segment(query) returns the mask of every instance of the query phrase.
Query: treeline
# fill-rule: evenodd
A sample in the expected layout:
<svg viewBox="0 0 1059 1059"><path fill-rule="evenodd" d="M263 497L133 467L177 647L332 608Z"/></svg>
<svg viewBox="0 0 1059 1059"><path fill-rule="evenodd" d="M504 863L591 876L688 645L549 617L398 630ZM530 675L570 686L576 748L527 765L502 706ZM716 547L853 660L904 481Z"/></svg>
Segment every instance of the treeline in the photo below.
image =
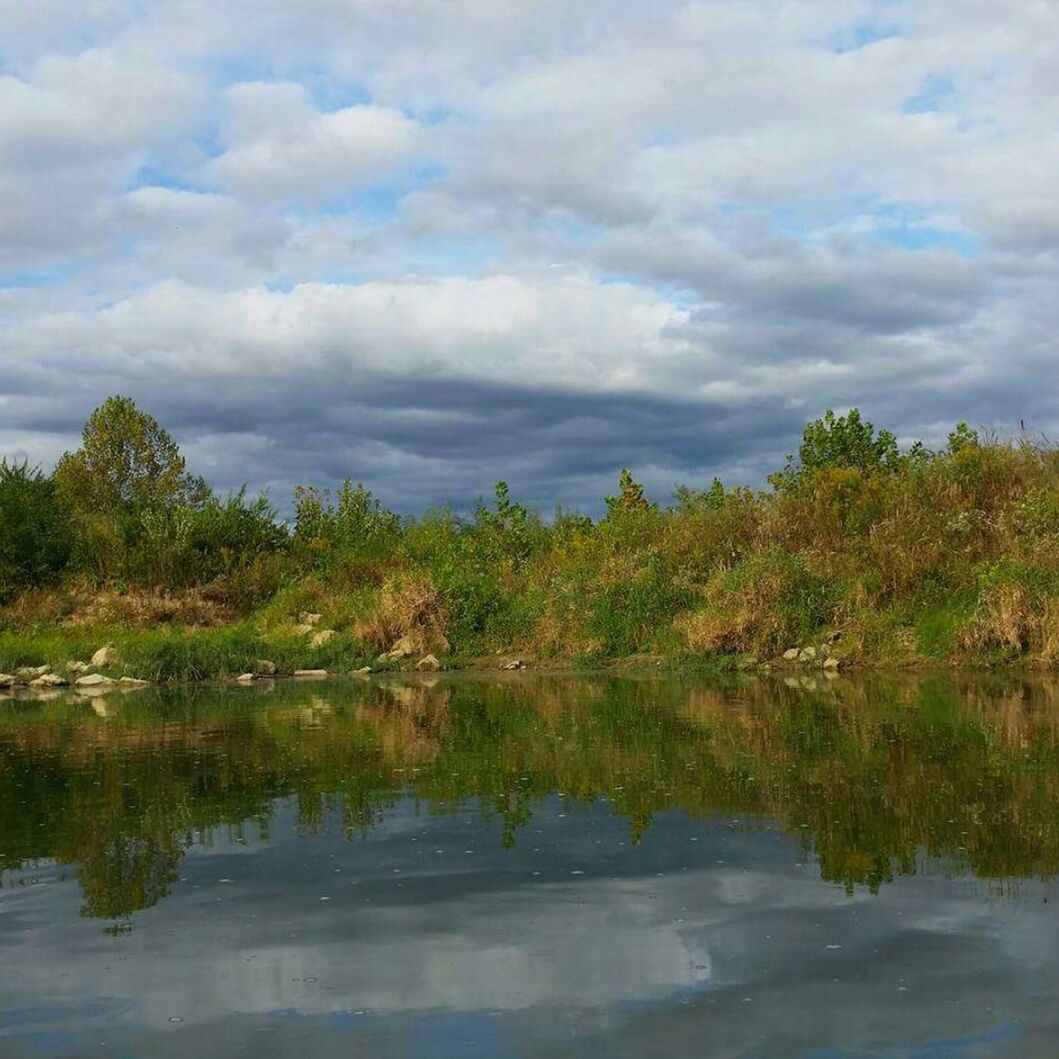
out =
<svg viewBox="0 0 1059 1059"><path fill-rule="evenodd" d="M799 449L761 492L714 481L707 490L680 487L670 505L655 504L626 470L601 519L560 512L547 522L512 498L505 483L468 518L443 510L408 519L385 509L369 491L349 480L333 495L312 485L295 490L293 519L283 522L267 497L217 496L204 480L192 475L171 436L127 398L113 396L90 416L79 450L62 456L51 476L23 465L0 464L0 595L10 622L73 620L82 601L97 592L195 597L199 610L170 606L167 620L206 623L252 621L260 631L292 626L302 610L316 611L340 637L374 651L405 635L469 655L507 649L548 657L619 657L640 653L774 656L790 646L825 638L845 659L870 661L1031 656L1046 663L1059 657L1059 455L1047 446L985 438L961 423L938 452L917 444L902 452L893 434L877 430L854 410L842 417L829 413L806 427Z"/></svg>

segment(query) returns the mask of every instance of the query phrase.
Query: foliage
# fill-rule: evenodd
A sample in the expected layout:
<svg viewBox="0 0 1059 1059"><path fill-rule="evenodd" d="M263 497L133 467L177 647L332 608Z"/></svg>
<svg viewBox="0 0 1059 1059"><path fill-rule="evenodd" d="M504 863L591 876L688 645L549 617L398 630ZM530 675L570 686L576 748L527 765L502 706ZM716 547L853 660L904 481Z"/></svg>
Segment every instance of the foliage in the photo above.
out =
<svg viewBox="0 0 1059 1059"><path fill-rule="evenodd" d="M682 485L670 506L655 504L626 468L600 519L560 510L547 522L514 497L505 481L467 516L447 509L403 519L350 478L333 495L317 486L298 486L289 525L266 497L248 498L244 488L222 500L188 472L173 438L126 398L112 398L91 415L80 450L62 457L53 477L5 463L0 470L0 590L10 598L0 612L0 628L98 624L215 626L249 619L255 635L284 638L306 610L321 614L350 650L371 657L406 635L420 645L448 642L458 655L521 653L556 659L605 658L646 653L774 656L794 644L827 638L844 660L1008 660L1028 657L1047 665L1059 659L1059 553L1059 452L1023 439L1009 444L959 423L937 452L917 443L901 453L893 434L864 420L857 409L812 421L770 492L727 486L716 477L705 490ZM242 648L197 661L178 640L160 642L157 672L207 673L246 660Z"/></svg>
<svg viewBox="0 0 1059 1059"><path fill-rule="evenodd" d="M900 458L895 435L885 429L876 433L872 424L862 418L858 409L854 408L846 416L837 416L829 409L822 418L809 423L805 428L797 456L789 456L785 470L773 478L773 484L779 487L795 487L820 471L835 469L852 469L868 474L882 470L892 470L898 465Z"/></svg>
<svg viewBox="0 0 1059 1059"><path fill-rule="evenodd" d="M114 395L91 414L83 430L81 448L60 458L55 472L56 482L75 504L87 510L109 512L127 506L172 508L180 504L189 504L205 495L206 488L202 480L189 475L176 443L152 416L139 410L130 398Z"/></svg>
<svg viewBox="0 0 1059 1059"><path fill-rule="evenodd" d="M26 587L42 584L56 576L67 565L72 545L72 532L67 507L57 495L53 480L45 477L39 469L31 470L26 463L11 463L0 459L0 599Z"/></svg>

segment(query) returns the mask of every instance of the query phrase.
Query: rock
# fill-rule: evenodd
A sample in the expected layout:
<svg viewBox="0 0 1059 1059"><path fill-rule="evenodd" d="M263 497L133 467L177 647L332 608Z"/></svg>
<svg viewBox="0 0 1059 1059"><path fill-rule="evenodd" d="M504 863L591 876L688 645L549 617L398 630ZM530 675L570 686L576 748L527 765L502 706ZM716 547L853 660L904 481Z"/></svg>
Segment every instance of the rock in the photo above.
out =
<svg viewBox="0 0 1059 1059"><path fill-rule="evenodd" d="M30 681L45 675L49 670L49 666L47 664L35 667L26 666L17 668L14 673L16 680L26 681Z"/></svg>
<svg viewBox="0 0 1059 1059"><path fill-rule="evenodd" d="M373 671L371 666L365 666L352 671L356 675L370 675Z"/></svg>
<svg viewBox="0 0 1059 1059"><path fill-rule="evenodd" d="M294 626L294 631L297 635L304 636L310 635L315 631L314 626L306 623L302 623Z"/></svg>
<svg viewBox="0 0 1059 1059"><path fill-rule="evenodd" d="M822 664L825 670L838 670L841 664L839 659L833 656L830 656L824 660Z"/></svg>
<svg viewBox="0 0 1059 1059"><path fill-rule="evenodd" d="M240 675L236 678L237 681L243 683L252 683L255 679L255 674L248 672Z"/></svg>
<svg viewBox="0 0 1059 1059"><path fill-rule="evenodd" d="M110 642L103 646L92 655L90 664L94 668L100 668L108 666L115 660L117 651L116 644Z"/></svg>
<svg viewBox="0 0 1059 1059"><path fill-rule="evenodd" d="M150 685L150 681L130 676L124 676L124 675L119 678L118 683L123 686L130 687L142 687Z"/></svg>
<svg viewBox="0 0 1059 1059"><path fill-rule="evenodd" d="M327 628L319 631L314 634L310 641L310 647L316 648L326 644L337 635L336 630Z"/></svg>
<svg viewBox="0 0 1059 1059"><path fill-rule="evenodd" d="M278 671L277 665L272 661L265 659L257 659L254 664L254 673L259 676L271 677L276 675Z"/></svg>
<svg viewBox="0 0 1059 1059"><path fill-rule="evenodd" d="M75 680L75 686L81 688L86 688L97 687L114 683L107 677L97 673L83 675Z"/></svg>
<svg viewBox="0 0 1059 1059"><path fill-rule="evenodd" d="M88 663L81 661L73 660L67 662L66 667L67 671L77 674L82 674L87 671L90 667Z"/></svg>
<svg viewBox="0 0 1059 1059"><path fill-rule="evenodd" d="M9 688L13 686L16 678L13 674L6 674L0 673L0 688Z"/></svg>
<svg viewBox="0 0 1059 1059"><path fill-rule="evenodd" d="M318 625L322 619L322 615L308 612L304 612L299 615L299 622L304 625L307 625L311 627Z"/></svg>
<svg viewBox="0 0 1059 1059"><path fill-rule="evenodd" d="M807 662L815 660L817 653L815 647L807 646L800 650L797 657L800 662Z"/></svg>
<svg viewBox="0 0 1059 1059"><path fill-rule="evenodd" d="M416 652L410 636L401 636L392 646L388 654L389 659L394 660L400 660L411 656Z"/></svg>
<svg viewBox="0 0 1059 1059"><path fill-rule="evenodd" d="M327 669L296 669L293 675L296 677L302 677L317 678L329 676Z"/></svg>
<svg viewBox="0 0 1059 1059"><path fill-rule="evenodd" d="M428 654L422 658L416 663L415 668L418 671L437 671L441 669L441 663L434 654Z"/></svg>
<svg viewBox="0 0 1059 1059"><path fill-rule="evenodd" d="M525 663L520 659L512 659L502 663L500 667L502 670L509 671L518 671L525 668Z"/></svg>
<svg viewBox="0 0 1059 1059"><path fill-rule="evenodd" d="M800 653L800 648L794 647L785 651L782 656L784 661L797 661Z"/></svg>
<svg viewBox="0 0 1059 1059"><path fill-rule="evenodd" d="M45 688L55 688L68 686L68 681L63 677L54 673L45 673L30 682L30 687Z"/></svg>

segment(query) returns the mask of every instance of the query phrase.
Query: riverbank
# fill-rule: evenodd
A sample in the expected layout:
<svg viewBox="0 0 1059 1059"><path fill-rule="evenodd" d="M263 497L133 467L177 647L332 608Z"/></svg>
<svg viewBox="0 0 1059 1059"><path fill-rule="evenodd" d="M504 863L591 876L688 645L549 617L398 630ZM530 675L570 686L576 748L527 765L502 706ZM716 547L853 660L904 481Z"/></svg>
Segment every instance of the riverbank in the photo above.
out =
<svg viewBox="0 0 1059 1059"><path fill-rule="evenodd" d="M447 509L400 517L365 489L347 482L333 499L326 490L299 486L285 521L264 497L250 502L241 491L223 500L186 471L174 441L125 399L112 399L92 416L79 451L64 458L51 476L0 463L0 672L48 666L47 676L66 681L70 662L88 662L103 642L119 647L108 677L158 682L253 676L263 660L280 672L476 666L494 658L584 669L648 657L678 668L1059 666L1059 454L1048 445L983 438L961 423L938 452L917 443L905 449L852 411L808 424L797 454L758 491L714 481L707 489L678 488L671 505L656 503L626 469L600 518L558 510L548 521L514 500L504 481L467 516ZM158 443L131 468L112 455L147 435ZM160 495L151 466L168 465L170 488Z"/></svg>
<svg viewBox="0 0 1059 1059"><path fill-rule="evenodd" d="M217 628L83 629L52 628L18 633L0 632L0 691L22 687L43 690L68 687L90 689L227 681L250 683L262 679L450 671L460 672L547 671L552 672L658 670L677 674L756 672L828 680L845 671L1054 669L1052 661L1018 655L984 654L943 661L911 650L906 655L869 658L852 652L833 629L769 656L741 653L642 652L623 656L573 654L541 656L515 648L484 654L453 653L442 637L400 636L383 651L323 624L319 614L301 614L302 620L283 633L264 634L250 622Z"/></svg>

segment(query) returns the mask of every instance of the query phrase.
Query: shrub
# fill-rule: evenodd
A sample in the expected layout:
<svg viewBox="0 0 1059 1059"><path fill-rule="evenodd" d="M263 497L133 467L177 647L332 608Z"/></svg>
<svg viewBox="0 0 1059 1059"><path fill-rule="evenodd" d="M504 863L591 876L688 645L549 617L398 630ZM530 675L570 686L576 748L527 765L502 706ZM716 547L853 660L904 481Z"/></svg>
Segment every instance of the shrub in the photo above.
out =
<svg viewBox="0 0 1059 1059"><path fill-rule="evenodd" d="M752 556L731 570L719 572L707 586L703 605L694 612L679 619L677 623L691 649L774 654L811 636L832 616L833 595L828 585L810 571L803 557L775 548Z"/></svg>
<svg viewBox="0 0 1059 1059"><path fill-rule="evenodd" d="M72 546L72 530L68 510L57 494L54 481L43 476L39 469L32 470L24 463L10 463L3 459L0 463L0 598L7 597L24 588L42 584L52 579L67 566Z"/></svg>

